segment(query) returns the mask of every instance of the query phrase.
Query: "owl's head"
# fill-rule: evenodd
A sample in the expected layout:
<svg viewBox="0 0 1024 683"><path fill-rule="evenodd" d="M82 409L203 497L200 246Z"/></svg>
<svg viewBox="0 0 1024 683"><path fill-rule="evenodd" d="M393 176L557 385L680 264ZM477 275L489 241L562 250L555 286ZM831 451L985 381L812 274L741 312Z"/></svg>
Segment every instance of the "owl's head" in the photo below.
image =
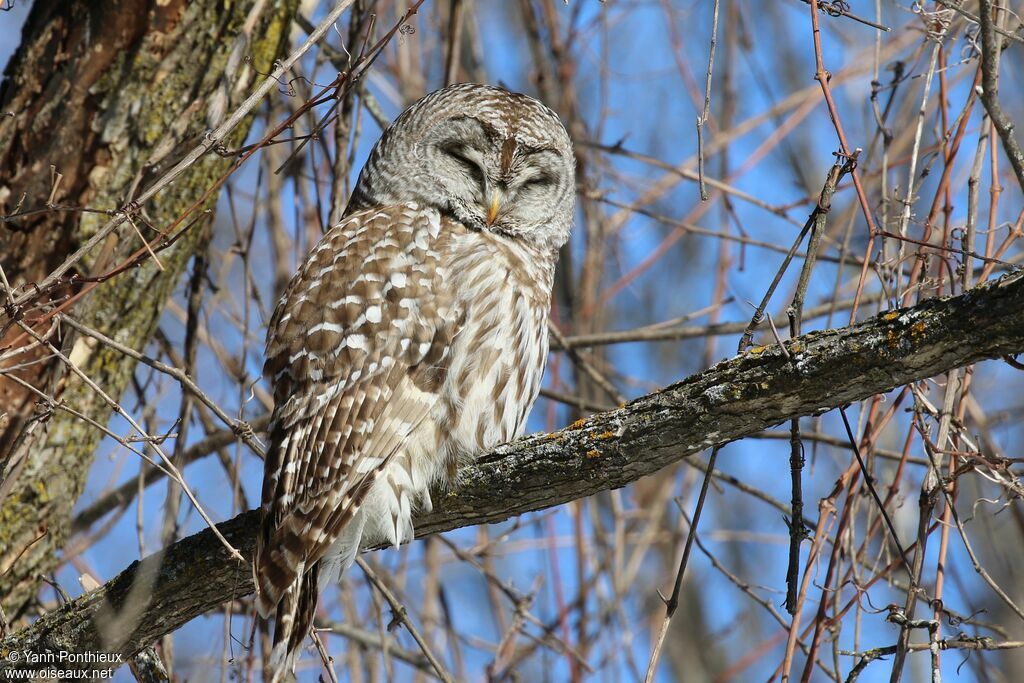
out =
<svg viewBox="0 0 1024 683"><path fill-rule="evenodd" d="M533 98L497 87L467 83L449 86L428 95L406 110L378 141L360 175L347 211L406 202L431 206L474 229L485 230L534 242L540 247L555 250L566 242L572 220L575 192L575 162L569 137L557 114Z"/></svg>

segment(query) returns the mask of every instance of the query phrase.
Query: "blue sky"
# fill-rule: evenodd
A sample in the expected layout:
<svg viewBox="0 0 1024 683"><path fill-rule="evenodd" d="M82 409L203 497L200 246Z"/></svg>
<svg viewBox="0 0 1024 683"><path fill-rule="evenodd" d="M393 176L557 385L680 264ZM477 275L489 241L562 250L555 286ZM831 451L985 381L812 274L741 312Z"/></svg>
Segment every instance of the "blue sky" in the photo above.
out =
<svg viewBox="0 0 1024 683"><path fill-rule="evenodd" d="M574 83L594 143L616 144L676 165L697 151L693 122L700 108L690 97L676 64L685 63L702 89L710 26L709 3L678 2L670 14L661 2L641 2L609 10L608 41L600 25L600 5L587 3L582 24L595 23L575 44L579 61ZM718 199L695 222L709 229L734 231L739 224L752 238L787 248L811 207L799 201L819 189L838 143L821 102L798 122L795 133L729 182L736 188L777 206L795 205L783 218L739 199L731 216ZM734 122L753 118L797 89L815 86L806 6L790 0L764 7L744 2L743 38L750 48L735 54ZM700 536L717 557L737 571L781 611L786 563L786 527L778 511L728 488L712 489ZM689 234L610 301L607 326L616 330L657 322L706 308L712 301L718 241ZM577 593L574 517L568 507L527 516L507 541L514 549L496 560L502 577L524 591L539 585L534 612L545 621L556 615L555 566L564 596ZM708 653L737 659L781 631L695 550L686 579L697 590L714 644ZM704 369L704 340L611 346L608 359L629 379L618 385L631 398ZM530 92L530 55L501 3L481 2L479 19L488 79ZM788 443L747 438L723 449L718 467L780 500L789 500ZM631 629L634 659L645 667L650 652L650 627L659 615L655 590L669 591L672 579L654 553L615 620L624 620L604 636L608 648ZM747 320L783 258L777 251L730 247L735 265L727 274L722 321ZM456 629L492 642L500 637L484 603L486 584L478 574L459 562L448 563L442 579ZM196 619L174 637L181 672L194 681L219 679L223 625L219 615ZM625 223L610 246L606 285L644 261L672 227L637 214ZM133 509L80 559L99 580L108 580L139 555ZM632 203L664 173L638 161L607 155L606 164L590 180L616 202ZM825 62L836 72L852 63L870 65L873 30L854 23L822 19ZM867 97L872 76L870 68L834 86L851 145L868 149L875 128ZM963 614L995 605L991 594L972 570L954 534L948 563L955 577L946 604ZM849 460L849 452L809 444L804 491L809 518ZM186 476L208 511L220 520L233 515L222 467L212 457L188 468ZM111 485L135 477L138 461L108 440L101 446L81 506ZM1013 405L1021 380L994 363L977 368L974 391L992 409ZM218 403L238 408L238 390L215 355L205 351L199 357L200 381ZM374 556L385 568L406 568L409 604L419 605L423 542ZM739 136L730 147L730 168L742 168L793 112L789 110ZM696 183L683 182L646 209L679 220L701 205ZM860 622L860 649L893 643L898 631L865 603ZM150 487L142 503L147 553L158 548L165 486ZM531 680L566 681L566 658L549 653L535 658L520 671ZM894 518L904 544L913 539L917 516L917 491L908 483ZM831 299L838 267L823 261L815 268L808 307ZM253 380L262 366L262 321L255 307L249 308L252 331L244 361ZM0 19L0 62L5 62L28 6L22 2ZM244 339L220 312L210 312L206 323L224 347L237 354ZM257 501L261 463L243 448L229 450L239 458L249 503ZM240 192L257 187L257 166L251 163L236 176L236 208L243 226L252 214ZM780 660L782 643L768 649L738 680L766 680ZM569 413L560 405L549 422L549 402L540 400L527 431L564 427ZM883 22L895 27L917 26L906 2L884 1ZM251 266L256 274L269 273L269 240L258 222ZM948 77L952 107L961 106L972 70L951 68ZM233 236L223 197L213 245L221 251L230 247ZM621 658L599 669L593 680L633 680L633 673ZM467 648L466 669L476 681L493 656L482 649ZM976 531L979 544L1010 523L1006 513L987 517ZM875 610L903 599L901 591L875 587L868 597ZM690 513L699 481L680 475L675 490ZM356 172L380 131L365 115ZM160 398L158 414L167 426L177 414L178 394L172 390ZM770 310L781 311L800 269L796 263L785 277ZM1020 427L1011 420L993 429L1007 449L1020 439ZM860 256L867 235L862 217L854 213L851 252ZM738 338L728 335L716 341L713 360L733 355ZM294 186L289 182L282 197L285 224L294 225ZM1013 220L1021 196L1010 185L1000 220ZM837 199L836 220L849 220L853 192L846 188ZM57 576L69 593L78 594L77 569L66 565ZM875 662L858 680L888 681L889 665ZM943 676L956 681L961 657L952 652L943 656ZM477 540L477 529L464 529L445 536L466 548ZM169 313L161 324L175 343L183 337L182 324ZM203 521L185 505L181 518L188 533L202 529ZM371 81L370 87L392 118L401 108ZM823 416L819 430L834 435L843 433L837 414ZM923 680L925 656L913 656L906 680ZM878 445L899 450L904 431L890 430ZM848 267L842 272L843 298L851 296L856 272ZM977 140L980 115L976 107L966 133L970 146ZM428 40L429 20L417 19L418 32L402 40ZM711 111L721 113L724 85L716 80ZM722 69L730 36L722 30L716 68ZM972 154L961 155L953 177L964 179ZM233 637L246 640L248 625L237 617L232 624ZM598 84L605 57L612 76L603 95ZM241 287L241 270L227 271L223 285ZM932 172L918 192L925 203L938 174ZM930 544L925 573L934 571L938 542ZM434 58L429 89L441 85L439 60ZM952 217L964 221L966 201L958 195ZM923 79L910 80L908 100L919 98ZM908 65L916 75L924 70L907 45ZM847 624L839 646L852 649L852 626ZM270 301L271 278L261 278L263 301ZM607 515L607 500L592 501L597 516ZM893 182L905 186L905 166L893 171ZM874 3L860 2L854 10L870 17ZM411 679L410 669L397 665L395 680ZM362 576L355 576L359 601L366 602ZM325 68L311 77L328 82L334 72ZM636 504L637 494L632 486L623 493L628 504ZM792 173L793 156L810 188ZM492 537L513 526L511 522L488 529ZM973 668L966 666L959 680L975 681ZM860 426L860 409L853 405L847 415ZM673 55L673 33L687 36ZM585 515L585 537L593 538L594 526ZM709 175L717 177L717 159L709 159ZM570 379L567 360L561 359L562 379ZM820 319L807 322L805 331L823 326ZM883 482L892 467L879 461ZM839 313L833 325L845 324L848 314ZM581 254L584 242L578 235L573 246ZM199 440L202 430L193 427L189 438ZM414 647L407 635L399 634L403 646ZM665 666L659 680L674 680ZM710 130L711 143L724 131ZM839 660L847 673L849 656Z"/></svg>

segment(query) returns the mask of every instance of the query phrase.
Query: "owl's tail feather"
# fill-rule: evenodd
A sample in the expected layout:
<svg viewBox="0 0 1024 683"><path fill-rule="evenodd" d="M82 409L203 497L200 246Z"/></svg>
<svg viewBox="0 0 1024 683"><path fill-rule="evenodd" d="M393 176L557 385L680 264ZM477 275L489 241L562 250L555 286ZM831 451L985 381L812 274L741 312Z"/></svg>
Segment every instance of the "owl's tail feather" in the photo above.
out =
<svg viewBox="0 0 1024 683"><path fill-rule="evenodd" d="M319 563L313 563L308 569L299 536L293 529L294 520L289 520L275 532L273 525L265 517L257 542L253 566L256 585L256 609L264 620L273 616L275 621L273 643L264 680L275 683L294 680L294 667L303 642L309 632L317 602Z"/></svg>
<svg viewBox="0 0 1024 683"><path fill-rule="evenodd" d="M264 518L261 531L257 538L253 567L256 586L256 605L258 613L265 619L270 618L282 600L286 591L295 585L306 571L308 558L303 542L301 521L289 516L279 528L274 528L270 520Z"/></svg>
<svg viewBox="0 0 1024 683"><path fill-rule="evenodd" d="M265 678L270 683L281 683L294 680L294 668L303 643L310 631L317 603L319 562L285 590L277 605L272 649Z"/></svg>

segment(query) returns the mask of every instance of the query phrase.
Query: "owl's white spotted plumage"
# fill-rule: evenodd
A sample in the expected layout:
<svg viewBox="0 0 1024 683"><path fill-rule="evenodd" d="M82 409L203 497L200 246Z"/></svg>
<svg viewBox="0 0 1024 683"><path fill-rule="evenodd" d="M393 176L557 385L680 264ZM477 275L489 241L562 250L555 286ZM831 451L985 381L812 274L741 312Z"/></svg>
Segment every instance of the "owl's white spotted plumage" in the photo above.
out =
<svg viewBox="0 0 1024 683"><path fill-rule="evenodd" d="M318 589L350 566L360 547L383 542L397 545L412 538L412 514L430 506L429 487L453 485L456 467L520 435L539 388L547 353L547 318L557 252L569 235L575 189L573 156L569 139L557 116L534 99L491 86L460 84L432 93L408 109L381 137L363 169L342 222L327 233L289 284L269 324L265 372L274 386L275 404L262 495L263 522L254 561L259 613L276 617L271 679L286 676L309 629Z"/></svg>

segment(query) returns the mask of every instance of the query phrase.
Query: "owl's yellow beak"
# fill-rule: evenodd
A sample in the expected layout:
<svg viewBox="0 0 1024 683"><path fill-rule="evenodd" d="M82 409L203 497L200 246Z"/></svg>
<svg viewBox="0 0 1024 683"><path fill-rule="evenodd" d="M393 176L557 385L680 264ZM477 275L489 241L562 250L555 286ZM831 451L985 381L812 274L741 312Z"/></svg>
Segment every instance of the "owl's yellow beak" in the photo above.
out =
<svg viewBox="0 0 1024 683"><path fill-rule="evenodd" d="M486 222L487 226L491 226L497 218L501 208L501 193L495 192L492 196L488 209Z"/></svg>

